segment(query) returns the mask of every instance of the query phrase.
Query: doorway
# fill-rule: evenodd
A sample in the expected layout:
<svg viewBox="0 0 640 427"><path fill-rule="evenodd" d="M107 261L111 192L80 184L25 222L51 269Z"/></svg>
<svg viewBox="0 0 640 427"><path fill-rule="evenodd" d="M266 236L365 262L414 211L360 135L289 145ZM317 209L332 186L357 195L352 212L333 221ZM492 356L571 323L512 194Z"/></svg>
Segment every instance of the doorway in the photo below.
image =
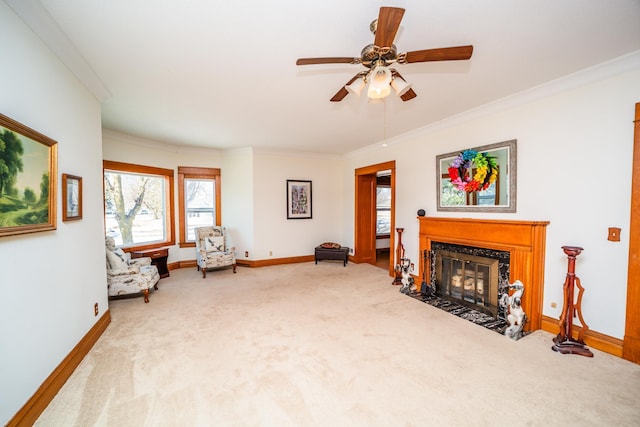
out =
<svg viewBox="0 0 640 427"><path fill-rule="evenodd" d="M631 361L640 364L640 289L636 279L640 276L640 218L637 213L640 209L640 103L635 104L633 165L632 182L630 234L627 291L627 299L625 329L625 334L623 344L623 358Z"/></svg>
<svg viewBox="0 0 640 427"><path fill-rule="evenodd" d="M376 228L375 232L376 236L376 266L387 269L389 265L391 252L390 237L392 230L390 225L391 197L390 172L389 169L376 173Z"/></svg>
<svg viewBox="0 0 640 427"><path fill-rule="evenodd" d="M388 186L390 190L389 216L389 249L395 248L395 238L394 234L395 226L395 160L355 169L355 214L354 262L359 263L368 263L376 266L377 258L377 226L378 222L377 196L378 175L383 174L388 177ZM391 277L394 271L393 257L389 256L388 265L388 272Z"/></svg>

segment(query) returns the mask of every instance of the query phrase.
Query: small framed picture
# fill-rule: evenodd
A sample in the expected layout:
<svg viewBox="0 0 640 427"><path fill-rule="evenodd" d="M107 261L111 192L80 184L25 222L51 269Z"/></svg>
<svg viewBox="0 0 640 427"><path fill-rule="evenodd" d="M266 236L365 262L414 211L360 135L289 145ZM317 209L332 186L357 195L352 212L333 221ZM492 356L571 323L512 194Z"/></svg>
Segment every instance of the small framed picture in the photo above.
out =
<svg viewBox="0 0 640 427"><path fill-rule="evenodd" d="M69 221L82 219L82 177L66 174L62 174L62 191L63 213L63 221Z"/></svg>
<svg viewBox="0 0 640 427"><path fill-rule="evenodd" d="M287 219L308 219L312 218L312 181L294 180L286 180L287 190Z"/></svg>

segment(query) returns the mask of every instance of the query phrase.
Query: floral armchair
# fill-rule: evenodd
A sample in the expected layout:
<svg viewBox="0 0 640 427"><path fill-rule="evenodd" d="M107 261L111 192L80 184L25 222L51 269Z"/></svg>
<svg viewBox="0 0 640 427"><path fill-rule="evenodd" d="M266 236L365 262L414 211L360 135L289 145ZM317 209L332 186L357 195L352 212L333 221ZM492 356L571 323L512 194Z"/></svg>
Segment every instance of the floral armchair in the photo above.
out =
<svg viewBox="0 0 640 427"><path fill-rule="evenodd" d="M157 290L157 284L160 278L156 265L151 265L151 258L146 257L131 259L130 254L126 253L121 249L116 247L113 237L106 237L106 259L107 275L108 297L141 293L143 294L145 303L149 303L149 291L152 287Z"/></svg>
<svg viewBox="0 0 640 427"><path fill-rule="evenodd" d="M199 227L195 228L197 269L201 270L205 279L207 269L220 268L229 266L233 266L233 273L236 273L236 268L235 247L229 247L227 240L227 231L225 227L219 226L208 226L204 227Z"/></svg>

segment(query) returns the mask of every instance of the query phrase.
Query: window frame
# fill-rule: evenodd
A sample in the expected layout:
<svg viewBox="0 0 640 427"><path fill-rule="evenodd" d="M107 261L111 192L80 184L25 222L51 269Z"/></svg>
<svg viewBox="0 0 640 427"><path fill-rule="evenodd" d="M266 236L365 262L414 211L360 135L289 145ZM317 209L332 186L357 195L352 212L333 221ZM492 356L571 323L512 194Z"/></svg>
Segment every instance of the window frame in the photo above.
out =
<svg viewBox="0 0 640 427"><path fill-rule="evenodd" d="M221 174L219 168L197 167L192 167L178 166L178 190L179 244L180 248L189 247L195 247L195 242L187 241L186 222L185 213L186 207L184 189L185 179L206 179L214 181L215 195L215 226L221 225Z"/></svg>
<svg viewBox="0 0 640 427"><path fill-rule="evenodd" d="M130 252L163 247L175 244L174 198L174 170L114 161L103 160L103 210L104 208L104 175L105 171L109 171L121 173L128 173L154 175L165 178L165 199L167 204L167 208L165 214L165 223L166 239L161 242L148 243L130 246L122 248L126 252ZM107 213L103 211L103 221ZM105 224L105 236L106 234L106 222Z"/></svg>

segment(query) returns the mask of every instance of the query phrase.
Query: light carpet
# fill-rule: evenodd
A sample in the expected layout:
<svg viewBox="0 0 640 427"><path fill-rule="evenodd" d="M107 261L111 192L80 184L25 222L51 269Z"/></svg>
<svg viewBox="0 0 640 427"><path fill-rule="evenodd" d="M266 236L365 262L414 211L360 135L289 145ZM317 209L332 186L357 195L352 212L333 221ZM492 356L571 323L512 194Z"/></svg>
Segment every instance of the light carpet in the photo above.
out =
<svg viewBox="0 0 640 427"><path fill-rule="evenodd" d="M170 278L162 279L147 305L140 298L110 301L112 323L35 424L41 426L562 426L638 426L640 422L640 366L594 349L594 359L552 352L552 335L541 330L515 341L397 292L386 271L370 265L321 262L254 268L208 272L206 280L193 268L172 271Z"/></svg>

